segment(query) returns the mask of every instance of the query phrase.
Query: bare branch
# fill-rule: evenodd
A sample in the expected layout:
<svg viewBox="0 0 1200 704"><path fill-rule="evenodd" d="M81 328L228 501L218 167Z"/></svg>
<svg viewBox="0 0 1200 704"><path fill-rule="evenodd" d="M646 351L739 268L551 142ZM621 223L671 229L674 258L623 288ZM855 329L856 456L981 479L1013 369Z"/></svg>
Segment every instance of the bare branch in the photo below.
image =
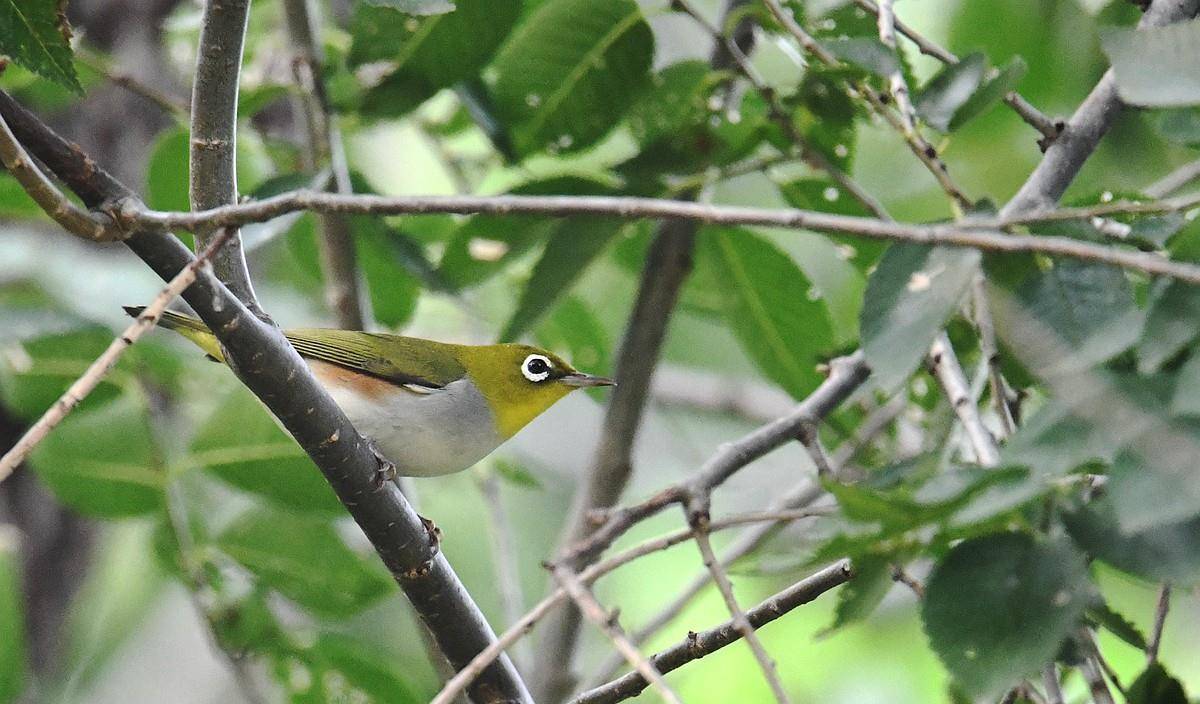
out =
<svg viewBox="0 0 1200 704"><path fill-rule="evenodd" d="M680 700L655 667L628 639L613 617L601 606L589 589L584 586L574 572L564 565L558 565L553 568L554 576L586 618L599 628L612 642L614 646L627 660L643 678L657 689L662 698L670 704L681 704Z"/></svg>
<svg viewBox="0 0 1200 704"><path fill-rule="evenodd" d="M1088 206L1065 208L1037 211L994 220L983 220L977 221L982 228L991 225L1007 228L1015 225L1074 220L1087 220L1116 215L1148 215L1187 211L1200 206L1200 194L1188 194L1190 195L1143 202L1122 200Z"/></svg>
<svg viewBox="0 0 1200 704"><path fill-rule="evenodd" d="M505 625L510 626L518 622L525 610L525 600L518 571L518 554L516 538L502 499L500 483L494 471L476 473L475 478L487 510L490 524L488 532L492 543L492 557L495 568L496 582L505 618ZM519 667L531 663L531 655L525 647L522 652L512 654Z"/></svg>
<svg viewBox="0 0 1200 704"><path fill-rule="evenodd" d="M0 160L30 197L57 223L70 233L85 239L101 242L121 240L126 235L112 223L111 219L92 214L79 208L66 197L38 167L25 151L4 120L0 117Z"/></svg>
<svg viewBox="0 0 1200 704"><path fill-rule="evenodd" d="M205 227L235 226L269 220L280 215L303 210L382 215L447 213L454 214L487 214L598 215L618 217L683 220L722 225L755 225L850 235L867 238L969 248L1002 253L1033 252L1097 262L1200 284L1200 266L1170 260L1156 253L1141 252L1064 237L1015 235L971 223L915 225L796 209L753 208L635 197L583 196L427 196L389 197L366 195L341 195L298 190L265 199L196 213L152 211L134 202L124 202L117 216L125 227L159 227L192 231Z"/></svg>
<svg viewBox="0 0 1200 704"><path fill-rule="evenodd" d="M90 394L116 364L124 352L144 334L155 326L166 307L196 279L197 271L208 263L212 257L229 239L229 230L223 228L205 250L182 269L124 331L112 341L106 349L87 369L27 431L20 439L0 460L0 481L4 480L55 427Z"/></svg>
<svg viewBox="0 0 1200 704"><path fill-rule="evenodd" d="M855 575L849 561L842 560L826 568L774 595L748 611L745 617L755 629L761 628L799 606L812 601L822 594L846 582ZM719 626L699 633L690 632L684 641L653 656L651 660L660 673L670 672L692 661L705 656L738 640L740 634L730 620ZM634 697L647 687L647 682L638 672L632 672L618 679L583 693L571 704L610 704Z"/></svg>
<svg viewBox="0 0 1200 704"><path fill-rule="evenodd" d="M494 634L415 511L393 484L377 485L378 460L367 443L315 379L304 362L277 329L250 313L210 272L202 269L183 296L218 338L234 373L274 414L321 471L387 566L451 663L460 668L495 640ZM23 144L90 207L121 201L136 202L134 194L88 158L79 148L65 141L0 90L0 113ZM172 278L194 258L171 233L154 227L138 227L124 243L166 281ZM476 702L531 702L523 682L506 657L488 667L470 690Z"/></svg>
<svg viewBox="0 0 1200 704"><path fill-rule="evenodd" d="M323 53L310 0L285 0L284 7L288 30L296 51L293 66L301 91L310 165L314 169L329 167L332 173L330 191L347 195L353 192L341 132L329 105L322 68ZM356 249L349 221L345 216L328 212L320 218L320 255L324 279L326 301L335 314L339 327L352 330L364 330L365 320L362 307Z"/></svg>
<svg viewBox="0 0 1200 704"><path fill-rule="evenodd" d="M917 118L915 109L912 103L909 88L900 69L900 58L897 53L896 68L888 78L889 82L889 89L895 101L903 130L907 133L915 133ZM880 0L877 15L877 22L880 41L894 53L898 52L895 35L896 27L896 19L894 11L894 0Z"/></svg>
<svg viewBox="0 0 1200 704"><path fill-rule="evenodd" d="M947 336L944 332L938 335L930 350L929 359L933 372L943 389L967 435L978 463L986 467L994 467L1000 463L999 451L994 438L984 424L975 403L967 380Z"/></svg>
<svg viewBox="0 0 1200 704"><path fill-rule="evenodd" d="M756 660L776 700L782 704L787 704L790 700L779 678L775 662L767 652L757 635L746 614L738 603L731 583L714 552L708 534L707 526L708 516L703 516L694 521L695 542L701 554L704 565L709 571L718 590L721 594L731 617L731 623L748 645Z"/></svg>
<svg viewBox="0 0 1200 704"><path fill-rule="evenodd" d="M1160 588L1157 600L1152 628L1145 651L1148 664L1152 664L1157 660L1166 618L1170 607L1171 586L1165 582Z"/></svg>
<svg viewBox="0 0 1200 704"><path fill-rule="evenodd" d="M1098 655L1093 652L1084 657L1079 667L1081 673L1090 690L1092 701L1096 704L1116 704L1105 680L1098 662Z"/></svg>
<svg viewBox="0 0 1200 704"><path fill-rule="evenodd" d="M95 53L83 46L78 46L75 52L75 60L96 72L113 84L126 90L148 101L176 119L185 120L189 114L189 106L185 100L169 94L152 86L133 75L114 69L106 58Z"/></svg>
<svg viewBox="0 0 1200 704"><path fill-rule="evenodd" d="M1059 679L1056 665L1052 662L1044 667L1042 673L1043 684L1046 690L1047 704L1064 704L1064 698Z"/></svg>
<svg viewBox="0 0 1200 704"><path fill-rule="evenodd" d="M237 104L244 39L249 16L250 0L207 1L204 5L191 101L189 191L192 210L199 211L237 203L236 152ZM246 264L239 232L235 230L233 238L213 261L214 272L230 291L259 317L265 316L257 301ZM197 250L205 248L220 225L198 229L195 233Z"/></svg>
<svg viewBox="0 0 1200 704"><path fill-rule="evenodd" d="M1113 72L1109 69L1066 124L1061 133L1047 149L1043 159L1018 192L1000 211L1000 216L1004 218L1051 208L1060 198L1124 107L1118 95ZM1154 0L1138 24L1140 28L1164 25L1194 16L1200 6L1200 0Z"/></svg>
<svg viewBox="0 0 1200 704"><path fill-rule="evenodd" d="M1146 195L1156 198L1163 198L1180 189L1200 177L1200 158L1181 166L1164 177L1143 189Z"/></svg>
<svg viewBox="0 0 1200 704"><path fill-rule="evenodd" d="M1003 428L1004 436L1009 436L1015 431L1015 423L1009 403L1008 388L1000 369L1000 360L994 324L986 292L986 280L981 271L974 277L972 294L974 319L979 335L980 350L987 368L989 388L993 403Z"/></svg>
<svg viewBox="0 0 1200 704"><path fill-rule="evenodd" d="M1058 136L1059 128L1055 122L1036 109L1015 91L1011 91L1004 96L1004 101L1025 121L1043 135L1046 146ZM960 60L957 56L918 33L899 19L894 18L894 28L914 43L920 52L949 65L957 64ZM871 0L855 0L856 4L863 9L879 16L881 7Z"/></svg>

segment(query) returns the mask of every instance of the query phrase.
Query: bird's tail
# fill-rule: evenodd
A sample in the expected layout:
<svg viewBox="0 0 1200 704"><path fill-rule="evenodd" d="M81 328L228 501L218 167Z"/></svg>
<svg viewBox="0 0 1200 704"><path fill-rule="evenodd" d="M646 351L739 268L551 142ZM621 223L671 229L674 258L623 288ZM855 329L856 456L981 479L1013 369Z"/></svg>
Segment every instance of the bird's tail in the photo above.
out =
<svg viewBox="0 0 1200 704"><path fill-rule="evenodd" d="M215 336L203 322L195 318L170 311L165 311L158 321L158 325L167 329L175 331L199 347L210 357L219 362L224 361L220 347ZM138 317L145 308L141 306L124 306L125 312L132 317Z"/></svg>

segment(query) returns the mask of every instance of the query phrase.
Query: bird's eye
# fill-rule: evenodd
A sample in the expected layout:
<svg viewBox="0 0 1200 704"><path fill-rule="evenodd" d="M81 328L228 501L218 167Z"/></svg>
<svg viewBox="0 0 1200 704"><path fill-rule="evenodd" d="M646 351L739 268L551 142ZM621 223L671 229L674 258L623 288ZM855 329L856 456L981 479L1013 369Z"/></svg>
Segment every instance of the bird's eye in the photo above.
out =
<svg viewBox="0 0 1200 704"><path fill-rule="evenodd" d="M531 382L540 382L549 378L553 365L549 359L542 355L536 354L530 354L524 360L521 367L522 374Z"/></svg>

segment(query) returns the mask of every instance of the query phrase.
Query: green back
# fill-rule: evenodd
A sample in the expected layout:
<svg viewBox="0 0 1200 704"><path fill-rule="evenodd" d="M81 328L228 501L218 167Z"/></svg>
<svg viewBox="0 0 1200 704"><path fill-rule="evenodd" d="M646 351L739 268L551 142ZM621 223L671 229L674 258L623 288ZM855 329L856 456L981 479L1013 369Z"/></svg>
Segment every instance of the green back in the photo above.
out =
<svg viewBox="0 0 1200 704"><path fill-rule="evenodd" d="M401 336L332 329L313 328L309 329L290 329L283 332L302 356L334 364L359 371L399 384L413 384L433 388L440 388L465 376L466 370L459 358L457 345Z"/></svg>

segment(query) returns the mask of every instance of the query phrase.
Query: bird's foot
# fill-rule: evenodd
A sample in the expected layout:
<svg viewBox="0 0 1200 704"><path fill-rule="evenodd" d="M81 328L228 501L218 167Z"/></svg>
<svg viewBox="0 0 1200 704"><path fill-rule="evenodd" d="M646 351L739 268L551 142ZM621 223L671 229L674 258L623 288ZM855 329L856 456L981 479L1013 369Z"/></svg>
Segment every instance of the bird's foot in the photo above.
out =
<svg viewBox="0 0 1200 704"><path fill-rule="evenodd" d="M380 491L387 482L395 481L398 476L398 470L396 465L384 455L373 441L369 441L368 446L375 457L378 464L375 475L373 479L373 487L374 491Z"/></svg>
<svg viewBox="0 0 1200 704"><path fill-rule="evenodd" d="M418 514L418 517L424 526L429 537L431 553L430 556L431 558L437 555L440 551L440 545L441 531L432 520Z"/></svg>

